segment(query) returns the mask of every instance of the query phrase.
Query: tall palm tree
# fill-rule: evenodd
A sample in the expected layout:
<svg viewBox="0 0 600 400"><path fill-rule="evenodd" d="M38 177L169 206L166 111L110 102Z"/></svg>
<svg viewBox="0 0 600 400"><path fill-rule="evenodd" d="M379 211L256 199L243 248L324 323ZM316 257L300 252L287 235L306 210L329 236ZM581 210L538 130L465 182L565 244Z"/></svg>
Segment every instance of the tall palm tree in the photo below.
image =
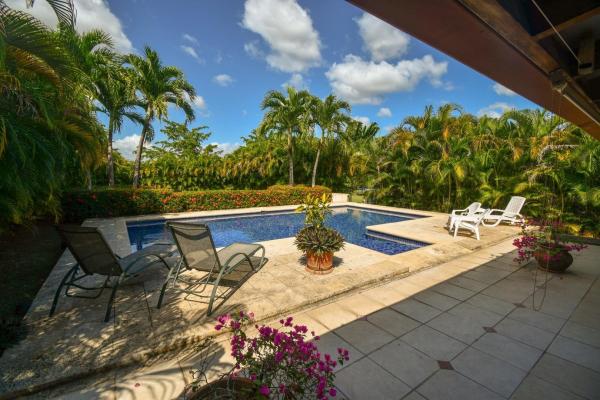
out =
<svg viewBox="0 0 600 400"><path fill-rule="evenodd" d="M143 116L136 112L135 108L138 103L135 94L135 88L130 71L116 63L107 65L101 72L96 80L97 94L97 99L100 104L99 111L107 115L109 119L108 124L107 151L107 174L109 186L114 186L115 180L114 171L113 148L113 140L114 134L120 132L124 119L126 118L133 122L140 124L144 122Z"/></svg>
<svg viewBox="0 0 600 400"><path fill-rule="evenodd" d="M287 95L279 91L269 91L265 96L261 104L261 108L266 111L263 121L263 124L278 135L285 135L287 140L288 164L288 179L289 185L294 186L294 138L307 129L310 122L309 115L309 110L312 96L306 90L298 91L289 85L286 90Z"/></svg>
<svg viewBox="0 0 600 400"><path fill-rule="evenodd" d="M191 121L196 117L191 103L194 99L196 94L194 87L187 81L182 71L176 67L163 65L156 51L146 45L143 56L132 54L127 57L127 62L131 67L134 85L140 96L140 102L145 113L143 120L139 143L138 143L134 167L133 188L139 187L140 179L140 169L144 142L153 140L153 130L151 125L154 119L165 120L168 115L168 108L169 104L175 105L183 110L186 116L186 121Z"/></svg>
<svg viewBox="0 0 600 400"><path fill-rule="evenodd" d="M352 110L349 103L340 99L333 95L329 95L323 101L317 97L314 97L311 108L313 121L319 126L321 132L321 136L317 144L317 151L312 171L311 187L316 185L316 177L320 154L325 140L333 133L341 131L342 127L349 122L349 118L348 113Z"/></svg>

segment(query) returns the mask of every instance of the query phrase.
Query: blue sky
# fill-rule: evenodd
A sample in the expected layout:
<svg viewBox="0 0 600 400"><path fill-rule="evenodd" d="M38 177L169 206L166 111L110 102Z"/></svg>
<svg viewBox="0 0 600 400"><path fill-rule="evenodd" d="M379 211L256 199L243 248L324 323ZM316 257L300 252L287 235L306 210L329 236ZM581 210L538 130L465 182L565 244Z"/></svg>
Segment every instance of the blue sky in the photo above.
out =
<svg viewBox="0 0 600 400"><path fill-rule="evenodd" d="M405 116L421 113L427 104L438 106L446 102L456 102L473 114L498 113L507 108L531 108L535 105L442 53L370 16L345 1L291 0L164 1L142 0L74 0L78 11L78 29L84 31L93 27L101 28L112 34L120 51L139 51L147 44L158 51L164 63L180 67L199 94L196 104L197 118L193 125L207 125L212 133L210 140L229 150L254 128L261 119L260 101L267 91L273 89L281 90L287 84L309 89L312 93L323 97L332 92L352 103L352 115L361 120L378 122L383 132L400 123ZM128 157L140 129L132 124L125 124L117 139L117 145ZM52 24L52 14L40 0L30 11L48 24ZM183 121L183 114L172 107L169 117L177 121ZM23 8L24 0L9 0L8 5Z"/></svg>

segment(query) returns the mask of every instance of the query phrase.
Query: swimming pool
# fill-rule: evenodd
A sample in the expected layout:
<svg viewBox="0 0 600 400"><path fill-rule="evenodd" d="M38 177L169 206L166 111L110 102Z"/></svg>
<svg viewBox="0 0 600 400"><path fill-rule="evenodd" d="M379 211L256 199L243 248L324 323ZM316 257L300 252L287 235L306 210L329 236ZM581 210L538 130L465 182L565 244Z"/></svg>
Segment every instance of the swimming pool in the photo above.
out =
<svg viewBox="0 0 600 400"><path fill-rule="evenodd" d="M297 213L292 211L252 214L244 214L198 218L191 218L178 220L193 223L205 223L210 227L216 247L226 246L235 242L257 242L292 237L301 229L304 223L304 214ZM422 217L414 215L374 211L353 207L333 207L331 215L326 218L325 225L336 229L342 234L347 242L364 247L390 255L396 254L427 245L428 244L376 233L367 230L367 226L404 221ZM149 221L127 223L128 234L133 250L138 250L158 240L170 239L170 233L166 230L165 219Z"/></svg>

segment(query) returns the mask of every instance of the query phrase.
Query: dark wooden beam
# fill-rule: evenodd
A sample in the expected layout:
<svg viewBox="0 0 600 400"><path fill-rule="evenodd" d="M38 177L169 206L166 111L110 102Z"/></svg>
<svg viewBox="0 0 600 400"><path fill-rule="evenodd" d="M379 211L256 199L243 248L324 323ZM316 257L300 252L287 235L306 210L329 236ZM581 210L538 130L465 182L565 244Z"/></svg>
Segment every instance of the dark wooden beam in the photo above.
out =
<svg viewBox="0 0 600 400"><path fill-rule="evenodd" d="M600 6L599 6L561 23L554 26L559 32L583 22L594 16L600 15ZM539 41L556 33L551 27L547 27L549 28L533 36L534 40Z"/></svg>
<svg viewBox="0 0 600 400"><path fill-rule="evenodd" d="M552 64L540 65L533 61L531 55L525 56L523 49L517 49L513 43L491 27L462 3L456 0L347 0L353 4L450 56L496 81L535 103L557 114L579 126L600 140L600 126L572 104L564 99L554 91L546 69ZM497 3L492 0L481 0L482 3Z"/></svg>

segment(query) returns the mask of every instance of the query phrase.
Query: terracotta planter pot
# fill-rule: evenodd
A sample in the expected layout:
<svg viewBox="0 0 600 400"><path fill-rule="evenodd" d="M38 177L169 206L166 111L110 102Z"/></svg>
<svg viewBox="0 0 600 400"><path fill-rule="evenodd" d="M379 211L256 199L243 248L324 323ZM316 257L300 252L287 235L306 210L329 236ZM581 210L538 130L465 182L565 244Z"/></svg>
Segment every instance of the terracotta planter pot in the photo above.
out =
<svg viewBox="0 0 600 400"><path fill-rule="evenodd" d="M233 398L241 400L248 400L255 399L256 397L252 383L249 379L241 377L233 378L226 378L219 379L199 388L198 390L193 391L189 387L185 392L184 398L190 400L212 400L218 398ZM229 394L235 394L235 397L226 396L228 390L230 390Z"/></svg>
<svg viewBox="0 0 600 400"><path fill-rule="evenodd" d="M321 255L317 255L313 253L306 253L306 260L307 264L306 267L306 271L315 274L327 274L333 272L333 253L326 253Z"/></svg>
<svg viewBox="0 0 600 400"><path fill-rule="evenodd" d="M573 257L563 246L559 246L562 247L557 255L553 256L551 260L547 260L547 256L552 254L549 248L539 250L534 253L534 257L537 261L540 269L549 271L555 273L563 273L573 262Z"/></svg>

